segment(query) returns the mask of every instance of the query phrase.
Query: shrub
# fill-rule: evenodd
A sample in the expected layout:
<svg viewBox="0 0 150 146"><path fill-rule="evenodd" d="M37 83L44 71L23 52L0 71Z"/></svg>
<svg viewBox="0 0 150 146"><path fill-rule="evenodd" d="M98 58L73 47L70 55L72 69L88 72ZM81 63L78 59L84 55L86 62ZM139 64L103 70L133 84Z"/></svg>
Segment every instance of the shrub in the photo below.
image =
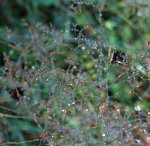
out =
<svg viewBox="0 0 150 146"><path fill-rule="evenodd" d="M94 2L76 1L74 0L70 2L66 1L53 5L53 22L49 24L37 22L36 24L22 20L22 30L17 31L7 28L0 41L1 47L0 89L0 107L1 111L0 116L0 128L2 132L0 133L1 145L5 144L28 145L124 145L147 145L150 143L149 138L149 118L148 111L149 107L148 103L149 99L149 51L149 43L143 45L144 35L141 42L142 33L137 31L137 27L132 20L135 19L136 23L140 24L134 11L130 14L131 20L124 15L136 7L130 3L126 3L132 8L126 9L121 2L118 10L113 8L111 2L100 3ZM44 1L44 6L51 3ZM124 11L123 16L119 11ZM116 28L119 32L115 31Z"/></svg>

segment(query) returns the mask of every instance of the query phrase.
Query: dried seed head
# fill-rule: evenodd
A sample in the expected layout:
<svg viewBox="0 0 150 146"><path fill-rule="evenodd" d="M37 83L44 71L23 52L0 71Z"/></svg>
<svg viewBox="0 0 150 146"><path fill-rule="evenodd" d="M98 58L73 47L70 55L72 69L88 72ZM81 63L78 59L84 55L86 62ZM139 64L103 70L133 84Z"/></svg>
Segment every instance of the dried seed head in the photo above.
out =
<svg viewBox="0 0 150 146"><path fill-rule="evenodd" d="M22 98L24 94L24 92L21 87L16 87L16 88L11 90L11 97L15 100L20 100L20 98Z"/></svg>
<svg viewBox="0 0 150 146"><path fill-rule="evenodd" d="M125 52L116 52L112 54L114 55L113 56L111 62L111 63L116 64L120 64L124 62L127 62L127 60L125 56Z"/></svg>

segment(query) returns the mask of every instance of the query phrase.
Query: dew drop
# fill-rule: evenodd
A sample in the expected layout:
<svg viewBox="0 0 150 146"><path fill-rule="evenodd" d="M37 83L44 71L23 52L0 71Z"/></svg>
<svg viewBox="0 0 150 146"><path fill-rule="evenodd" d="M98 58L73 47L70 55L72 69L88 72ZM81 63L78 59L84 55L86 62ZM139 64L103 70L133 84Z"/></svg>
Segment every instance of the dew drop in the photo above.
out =
<svg viewBox="0 0 150 146"><path fill-rule="evenodd" d="M139 106L135 106L135 110L137 111L141 111L141 107Z"/></svg>
<svg viewBox="0 0 150 146"><path fill-rule="evenodd" d="M140 11L138 11L137 14L137 16L142 16L142 12Z"/></svg>
<svg viewBox="0 0 150 146"><path fill-rule="evenodd" d="M39 103L38 102L36 99L34 102L35 105Z"/></svg>
<svg viewBox="0 0 150 146"><path fill-rule="evenodd" d="M32 66L32 69L35 69L35 66Z"/></svg>
<svg viewBox="0 0 150 146"><path fill-rule="evenodd" d="M137 143L140 144L141 144L141 140L136 139Z"/></svg>
<svg viewBox="0 0 150 146"><path fill-rule="evenodd" d="M147 134L147 130L143 129L145 130L143 130L145 134Z"/></svg>
<svg viewBox="0 0 150 146"><path fill-rule="evenodd" d="M82 47L82 50L85 50L85 47Z"/></svg>
<svg viewBox="0 0 150 146"><path fill-rule="evenodd" d="M105 134L103 132L102 136L105 137Z"/></svg>
<svg viewBox="0 0 150 146"><path fill-rule="evenodd" d="M65 112L67 111L63 109L60 111Z"/></svg>

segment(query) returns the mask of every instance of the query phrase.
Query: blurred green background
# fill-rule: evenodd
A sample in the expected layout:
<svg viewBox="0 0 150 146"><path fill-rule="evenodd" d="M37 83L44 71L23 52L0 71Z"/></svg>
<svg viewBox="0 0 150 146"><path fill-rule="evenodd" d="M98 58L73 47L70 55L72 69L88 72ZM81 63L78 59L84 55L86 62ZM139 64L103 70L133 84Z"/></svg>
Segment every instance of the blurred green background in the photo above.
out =
<svg viewBox="0 0 150 146"><path fill-rule="evenodd" d="M150 99L150 93L149 70L147 69L150 65L149 54L150 53L148 43L150 39L150 8L149 1L135 0L130 1L124 0L111 0L107 1L103 0L100 1L96 0L86 1L84 5L72 1L66 0L1 0L0 3L0 54L0 69L1 80L0 88L1 94L0 111L4 112L4 107L20 110L26 109L31 117L25 121L19 119L7 120L6 116L0 119L3 134L0 135L2 140L7 141L18 141L17 135L19 135L19 141L23 141L28 140L29 130L32 138L32 133L40 132L50 128L45 124L43 118L47 121L51 120L47 111L46 103L49 101L48 97L55 95L58 99L51 105L54 112L50 113L51 116L56 114L56 118L53 122L59 121L62 127L66 125L73 126L80 125L78 128L83 130L79 122L82 117L81 111L87 109L92 112L105 101L106 94L104 90L99 96L98 76L101 72L99 66L102 67L104 81L109 71L108 85L110 85L108 92L110 97L110 104L118 103L122 109L128 106L130 111L135 110L139 107L143 111L148 111L150 107L149 103ZM90 47L82 50L77 48L83 43L71 41L71 37L76 37L83 28L82 34L86 37L99 44L99 40L106 44L103 46L104 60L107 60L109 47L114 48L118 51L125 52L129 62L127 67L117 66L110 64L107 73L105 70L107 63L100 64L98 60L100 52L95 49L89 53ZM71 107L67 104L76 101L86 101L86 105L82 108L78 105L76 108L78 113L73 113L72 120L63 121L61 116L63 108L69 112ZM12 99L12 89L16 86L26 86L21 90L24 90L24 95L28 97L31 102L18 106L18 101ZM65 33L62 40L59 37L59 32L63 34L63 31L71 28L74 24L78 24L76 33ZM18 66L22 69L11 81L7 80L7 75L13 73L13 68L9 73L9 68L13 67L16 72ZM99 13L95 4L100 3L102 18L101 25L99 22ZM86 75L88 75L88 84L81 85L76 82L83 77L84 82L86 82ZM33 124L32 118L34 112L39 114L39 123L35 120ZM4 133L5 129L3 125L6 122L7 127L13 128ZM63 101L63 104L59 104L59 99L63 100L67 95L71 97ZM70 65L72 73L69 75L65 72ZM8 45L8 44L21 48L21 52ZM58 137L56 134L54 141L56 142L60 140L61 134ZM121 75L125 68L130 68L125 74ZM47 26L51 27L55 31L54 35ZM55 68L53 65L51 58L51 52L54 60ZM95 138L99 137L94 135L95 131L89 130ZM101 96L99 102L93 97ZM64 41L64 46L59 46L59 42L61 44ZM69 38L66 43L63 39L65 38ZM56 90L58 83L61 88ZM2 102L6 98L9 102ZM88 5L91 1L94 6ZM100 29L100 33L97 33L97 29ZM53 133L53 125L50 132ZM48 139L49 143L54 140ZM92 93L88 96L86 92ZM90 26L85 30L86 25ZM57 45L60 50L57 52ZM72 7L75 8L73 14ZM27 79L22 79L24 75ZM6 114L10 114L8 109ZM22 68L25 64L25 70ZM92 89L89 87L98 87ZM61 111L57 111L57 109L62 109ZM15 133L11 132L15 129ZM50 54L49 57L45 55ZM23 124L25 127L21 128ZM47 80L48 77L51 81ZM70 86L71 83L74 87ZM82 68L80 73L80 68ZM35 78L31 76L36 76ZM4 86L4 84L9 86Z"/></svg>

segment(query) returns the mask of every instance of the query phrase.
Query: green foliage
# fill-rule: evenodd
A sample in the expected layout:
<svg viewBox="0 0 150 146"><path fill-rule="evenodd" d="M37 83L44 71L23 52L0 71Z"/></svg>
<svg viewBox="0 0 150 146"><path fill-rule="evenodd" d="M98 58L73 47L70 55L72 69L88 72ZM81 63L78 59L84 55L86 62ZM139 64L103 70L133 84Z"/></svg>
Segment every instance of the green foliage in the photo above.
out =
<svg viewBox="0 0 150 146"><path fill-rule="evenodd" d="M98 1L94 0L90 1L46 0L31 0L27 1L21 0L10 1L6 0L0 2L1 21L0 30L0 132L0 143L22 145L43 145L47 144L52 145L114 145L119 144L126 145L149 144L148 138L149 110L149 99L150 95L149 84L150 77L149 62L149 43L150 35L149 23L150 25L148 4L137 2L126 2L125 0ZM117 58L113 57L114 52L125 52L125 57L127 61L121 61ZM117 63L113 63L111 59L116 59Z"/></svg>
<svg viewBox="0 0 150 146"><path fill-rule="evenodd" d="M37 5L49 6L54 5L58 5L59 4L59 0L54 0L56 1L50 0L33 0L33 3Z"/></svg>

